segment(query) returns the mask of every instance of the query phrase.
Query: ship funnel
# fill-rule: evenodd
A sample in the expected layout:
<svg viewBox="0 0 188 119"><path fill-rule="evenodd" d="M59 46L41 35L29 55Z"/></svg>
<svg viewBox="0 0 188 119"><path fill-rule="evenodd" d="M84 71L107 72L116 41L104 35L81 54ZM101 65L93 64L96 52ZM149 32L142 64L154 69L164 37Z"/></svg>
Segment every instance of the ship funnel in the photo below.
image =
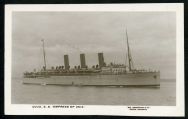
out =
<svg viewBox="0 0 188 119"><path fill-rule="evenodd" d="M65 69L69 69L70 68L69 64L69 60L68 55L64 55L64 61Z"/></svg>
<svg viewBox="0 0 188 119"><path fill-rule="evenodd" d="M81 68L86 68L86 67L85 54L80 54L80 58Z"/></svg>
<svg viewBox="0 0 188 119"><path fill-rule="evenodd" d="M98 53L98 55L99 67L104 67L105 65L103 54L104 53Z"/></svg>

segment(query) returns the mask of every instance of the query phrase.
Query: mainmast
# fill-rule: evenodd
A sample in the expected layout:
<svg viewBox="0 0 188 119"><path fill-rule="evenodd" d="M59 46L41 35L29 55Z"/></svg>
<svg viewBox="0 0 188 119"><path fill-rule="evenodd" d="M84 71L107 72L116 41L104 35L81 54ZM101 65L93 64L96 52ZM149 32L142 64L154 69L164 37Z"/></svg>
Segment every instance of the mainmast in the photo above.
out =
<svg viewBox="0 0 188 119"><path fill-rule="evenodd" d="M46 59L44 46L44 40L43 39L41 40L43 44L42 43L43 47L43 51L44 63L44 70L46 70Z"/></svg>
<svg viewBox="0 0 188 119"><path fill-rule="evenodd" d="M127 31L126 29L126 34L127 44L128 58L129 67L129 71L131 71L132 70L132 66L133 64L131 55L129 45L128 36Z"/></svg>

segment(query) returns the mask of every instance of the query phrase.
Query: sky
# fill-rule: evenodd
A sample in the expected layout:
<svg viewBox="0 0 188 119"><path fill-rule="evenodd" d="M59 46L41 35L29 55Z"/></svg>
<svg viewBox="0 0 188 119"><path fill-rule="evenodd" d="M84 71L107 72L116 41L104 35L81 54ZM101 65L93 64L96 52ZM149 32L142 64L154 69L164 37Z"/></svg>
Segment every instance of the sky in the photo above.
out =
<svg viewBox="0 0 188 119"><path fill-rule="evenodd" d="M21 76L26 71L33 71L33 69L40 70L44 64L43 59L42 43L41 40L44 39L45 43L45 47L47 64L47 68L51 68L53 66L64 65L63 55L68 54L69 56L69 62L71 67L80 65L80 53L85 53L86 59L86 64L90 67L99 63L97 53L103 52L105 61L107 64L111 62L125 64L126 60L126 54L127 50L126 43L126 29L128 34L129 42L131 53L134 63L134 67L138 69L143 69L159 70L161 73L161 78L171 79L175 79L176 75L176 14L173 12L13 12L12 21L12 72L13 76Z"/></svg>

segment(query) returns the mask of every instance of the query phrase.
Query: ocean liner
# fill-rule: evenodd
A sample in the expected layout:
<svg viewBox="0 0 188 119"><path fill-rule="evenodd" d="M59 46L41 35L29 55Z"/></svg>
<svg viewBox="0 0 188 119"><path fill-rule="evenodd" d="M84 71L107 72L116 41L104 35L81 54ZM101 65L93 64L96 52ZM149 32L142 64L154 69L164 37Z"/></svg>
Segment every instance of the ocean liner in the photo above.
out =
<svg viewBox="0 0 188 119"><path fill-rule="evenodd" d="M158 71L144 70L145 69L139 70L133 67L133 60L131 55L128 36L127 32L126 30L126 35L127 53L128 65L124 64L119 64L111 63L107 64L104 60L104 58L103 53L98 53L98 64L91 67L90 68L86 65L85 54L80 54L80 65L78 66L74 66L72 69L69 64L69 59L68 55L64 55L64 66L60 66L52 67L49 69L47 69L46 62L46 57L45 53L44 40L42 40L44 64L43 68L39 71L34 70L33 72L25 72L24 75L23 82L24 84L28 84L55 85L64 85L85 86L160 86L160 72Z"/></svg>

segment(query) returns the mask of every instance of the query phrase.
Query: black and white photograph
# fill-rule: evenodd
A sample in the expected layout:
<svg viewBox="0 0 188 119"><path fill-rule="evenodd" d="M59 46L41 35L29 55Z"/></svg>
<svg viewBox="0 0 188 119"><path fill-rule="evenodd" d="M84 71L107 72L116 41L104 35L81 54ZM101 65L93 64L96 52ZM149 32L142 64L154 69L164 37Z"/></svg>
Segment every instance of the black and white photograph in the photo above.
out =
<svg viewBox="0 0 188 119"><path fill-rule="evenodd" d="M159 11L139 10L107 10L87 10L59 10L55 11L50 9L46 10L27 10L27 6L25 6L26 11L22 10L12 10L8 27L10 32L8 38L10 38L8 47L11 54L8 54L10 63L8 66L11 73L7 73L9 76L9 89L10 95L8 100L11 105L38 105L41 109L41 105L80 105L81 108L88 105L93 106L127 106L144 108L159 107L174 107L178 106L179 101L183 101L183 99L176 99L182 97L177 95L181 89L177 92L178 88L184 80L181 76L181 74L177 74L177 62L180 61L177 57L183 58L181 53L177 52L178 45L178 41L183 41L178 35L178 12L171 10L157 10ZM129 115L127 112L125 115Z"/></svg>

